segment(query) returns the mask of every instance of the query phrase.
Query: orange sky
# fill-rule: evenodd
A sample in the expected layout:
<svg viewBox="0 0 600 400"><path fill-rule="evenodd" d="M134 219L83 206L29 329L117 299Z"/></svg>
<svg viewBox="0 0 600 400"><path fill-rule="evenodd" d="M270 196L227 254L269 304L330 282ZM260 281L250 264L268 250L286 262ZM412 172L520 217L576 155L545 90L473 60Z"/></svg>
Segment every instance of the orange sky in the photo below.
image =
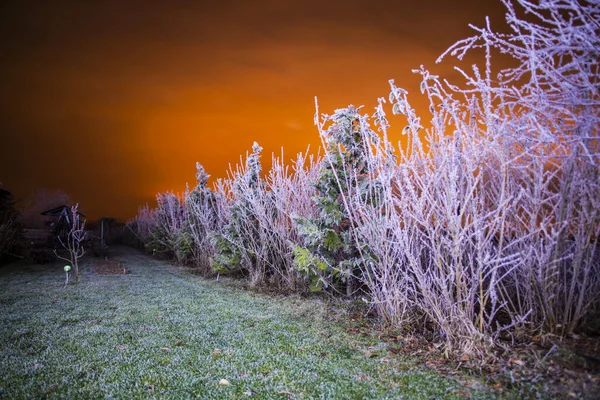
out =
<svg viewBox="0 0 600 400"><path fill-rule="evenodd" d="M416 77L410 71L422 64L445 76L454 76L450 59L442 65L433 64L438 55L455 41L471 34L467 23L482 25L486 14L501 25L504 12L499 0L344 1L302 0L162 1L4 1L0 3L0 90L0 182L20 199L35 189L61 189L80 202L82 211L92 218L108 216L126 219L136 214L138 205L153 201L156 191L182 190L187 182L194 184L195 162L199 160L213 177L224 177L228 164L237 162L256 140L265 148L263 162L268 167L271 153L284 147L287 157L319 143L318 133L313 125L314 96L318 96L322 113L352 104L363 105L370 114L378 97L387 97L389 78L410 91L414 104L423 107Z"/></svg>

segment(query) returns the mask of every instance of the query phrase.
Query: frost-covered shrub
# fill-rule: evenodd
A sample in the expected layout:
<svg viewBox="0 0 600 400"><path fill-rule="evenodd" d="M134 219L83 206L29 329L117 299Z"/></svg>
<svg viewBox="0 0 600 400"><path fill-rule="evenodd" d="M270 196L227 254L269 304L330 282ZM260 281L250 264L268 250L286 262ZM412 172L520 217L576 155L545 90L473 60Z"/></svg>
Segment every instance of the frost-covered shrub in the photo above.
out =
<svg viewBox="0 0 600 400"><path fill-rule="evenodd" d="M189 189L181 196L169 192L156 195L157 208L151 208L147 205L139 209L137 216L126 224L125 233L133 237L127 238L127 244L139 247L144 247L148 253L153 255L174 258L180 263L192 265L201 268L206 272L210 271L210 259L214 253L214 245L211 237L218 228L219 215L223 207L221 196L207 188L208 176L201 164L197 163L196 184L193 189Z"/></svg>
<svg viewBox="0 0 600 400"><path fill-rule="evenodd" d="M222 230L214 238L216 252L211 265L216 271L224 273L239 270L250 273L252 283L257 283L261 278L262 264L259 255L264 245L260 240L260 233L256 213L257 203L264 198L264 184L260 175L262 170L260 159L261 147L255 142L252 148L252 152L246 159L245 167L238 166L237 170L231 172L231 176L225 183L229 198L229 211L226 220L220 221L223 225Z"/></svg>
<svg viewBox="0 0 600 400"><path fill-rule="evenodd" d="M157 208L152 212L153 224L149 226L149 233L147 245L147 249L151 254L174 258L180 263L185 263L190 255L193 241L189 224L188 211L183 197L170 192L157 194Z"/></svg>
<svg viewBox="0 0 600 400"><path fill-rule="evenodd" d="M506 0L508 22L513 32L508 35L496 33L489 26L478 28L476 36L457 43L448 52L459 57L473 48L496 49L518 60L518 66L501 71L495 84L486 70L486 77L464 75L473 89L468 94L479 93L487 110L485 123L496 127L495 140L503 144L502 156L507 165L497 175L498 188L518 200L514 212L508 215L503 245L520 257L519 268L507 276L512 283L505 285L503 293L513 313L523 315L530 313L527 323L533 329L564 334L572 333L598 307L600 284L600 260L598 254L598 238L600 234L600 67L600 3L568 0L547 0L536 2L521 0L514 5ZM518 13L519 8L532 17L522 18Z"/></svg>
<svg viewBox="0 0 600 400"><path fill-rule="evenodd" d="M318 211L314 201L315 193L313 184L319 171L317 159L306 154L298 154L297 158L291 162L291 169L283 162L283 155L279 158L273 158L272 167L266 178L268 187L269 205L273 212L264 212L260 214L259 220L275 250L268 261L269 269L271 273L271 283L280 288L296 291L304 291L307 287L307 281L294 266L294 257L293 248L304 241L294 225L294 218L307 218L314 217Z"/></svg>
<svg viewBox="0 0 600 400"><path fill-rule="evenodd" d="M599 146L599 30L595 22L600 14L600 4L553 0L534 3L519 0L519 4L542 22L521 21L510 3L506 2L512 35L495 34L488 25L475 36L455 44L448 52L461 57L472 48L483 48L487 57L483 72L474 65L471 75L459 69L467 81L466 89L444 82L424 69L414 71L422 75L421 91L430 98L430 124L423 124L408 102L406 92L392 84L390 97L394 113L406 116L407 147L398 148L398 164L391 162L387 132L387 122L381 103L374 116L381 129L382 143L365 150L370 180L380 180L382 189L373 193L378 199L371 205L360 196L349 196L344 205L355 226L356 243L365 243L370 252L363 252L362 275L381 314L394 325L415 318L423 325L432 326L449 347L471 352L491 344L497 336L519 325L544 332L570 333L598 308L600 283L598 245L600 231ZM514 57L520 64L492 78L491 55L494 48ZM359 193L361 174L356 172L354 185ZM338 182L341 191L348 185Z"/></svg>
<svg viewBox="0 0 600 400"><path fill-rule="evenodd" d="M269 284L278 288L301 290L304 283L292 266L293 255L290 246L300 241L292 223L292 215L308 215L311 211L311 190L307 188L307 182L314 168L313 164L305 165L306 157L300 154L294 162L294 171L290 172L281 159L273 158L273 166L265 178L261 177L260 153L262 149L255 142L252 153L248 156L244 167L231 172L229 179L221 181L221 193L229 200L227 210L221 221L222 229L213 236L216 250L212 267L221 272L238 270L248 275L251 285L260 285Z"/></svg>
<svg viewBox="0 0 600 400"><path fill-rule="evenodd" d="M138 208L138 212L135 217L128 221L125 226L124 235L124 243L130 246L148 250L152 230L156 223L154 216L156 209L151 209L147 204Z"/></svg>
<svg viewBox="0 0 600 400"><path fill-rule="evenodd" d="M192 264L202 269L206 272L210 272L210 259L214 257L215 251L214 244L211 237L218 229L219 211L222 207L221 201L218 195L208 188L208 175L201 164L197 162L196 185L193 190L187 190L185 197L185 205L188 211L186 225L192 241L190 248L190 256Z"/></svg>
<svg viewBox="0 0 600 400"><path fill-rule="evenodd" d="M325 156L321 161L317 180L313 183L316 193L314 200L319 214L307 218L298 216L294 219L304 243L294 247L294 266L308 277L312 290L344 290L347 296L351 296L357 288L356 278L361 260L361 255L353 236L354 222L348 214L346 204L354 196L363 197L368 195L369 186L374 182L367 174L368 164L367 156L373 140L378 141L377 135L371 135L364 119L354 107L338 110L331 116L324 115L322 121L317 117L317 122L325 150Z"/></svg>
<svg viewBox="0 0 600 400"><path fill-rule="evenodd" d="M308 162L301 154L290 172L281 159L274 159L271 171L261 175L260 148L256 143L245 164L232 171L227 179L217 181L212 192L207 190L205 173L199 168L197 186L181 200L173 194L159 195L157 209L145 208L130 226L149 248L169 252L183 263L190 258L221 271L242 271L252 284L302 290L307 282L314 288L350 294L360 288L387 323L396 329L428 329L451 350L481 354L502 335L525 331L567 335L583 328L600 310L600 70L600 2L564 0L505 2L510 33L495 33L489 22L473 36L457 43L444 54L461 58L473 49L484 51L484 65L460 72L466 84L451 84L423 68L413 71L422 76L421 91L429 100L429 115L420 117L408 102L408 93L390 81L392 112L405 120L402 144L396 148L389 137L384 98L380 100L372 119L378 131L371 130L369 117L353 107L315 118L326 155ZM516 66L492 75L492 55L497 51L514 58ZM517 10L528 12L528 18L519 17Z"/></svg>

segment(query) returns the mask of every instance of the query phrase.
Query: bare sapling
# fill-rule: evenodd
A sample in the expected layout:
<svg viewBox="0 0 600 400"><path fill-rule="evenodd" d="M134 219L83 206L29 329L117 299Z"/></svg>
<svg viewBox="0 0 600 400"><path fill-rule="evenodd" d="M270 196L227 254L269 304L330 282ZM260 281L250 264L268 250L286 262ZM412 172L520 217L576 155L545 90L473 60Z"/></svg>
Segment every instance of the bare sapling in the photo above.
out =
<svg viewBox="0 0 600 400"><path fill-rule="evenodd" d="M68 251L68 257L62 257L55 249L54 252L57 257L70 263L73 271L73 280L78 282L79 274L79 259L85 254L85 250L83 246L83 242L85 238L85 233L84 229L85 225L85 220L82 221L78 212L78 204L77 204L71 208L70 214L67 214L66 218L70 228L68 233L65 238L58 237L59 241L64 249Z"/></svg>

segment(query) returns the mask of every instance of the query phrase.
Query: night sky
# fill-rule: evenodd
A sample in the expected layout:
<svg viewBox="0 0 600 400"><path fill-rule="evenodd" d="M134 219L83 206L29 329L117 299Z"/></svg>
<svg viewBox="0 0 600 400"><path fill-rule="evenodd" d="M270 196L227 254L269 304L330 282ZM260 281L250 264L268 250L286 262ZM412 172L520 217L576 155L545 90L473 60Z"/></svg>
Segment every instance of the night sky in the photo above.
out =
<svg viewBox="0 0 600 400"><path fill-rule="evenodd" d="M351 104L364 106L370 114L378 98L389 95L388 79L394 78L397 85L408 89L414 105L422 108L425 103L418 90L418 77L410 72L421 64L446 77L455 77L450 59L438 66L433 62L453 42L472 34L467 23L482 25L487 14L497 26L503 23L504 8L499 0L415 0L377 1L338 0L128 1L5 1L0 2L0 106L0 182L20 199L36 189L60 189L70 194L90 218L106 216L128 219L136 213L138 205L151 202L158 191L183 190L187 181L193 186L196 160L202 163L213 177L224 177L229 163L235 163L257 140L264 148L263 158L265 169L270 166L270 154L284 148L287 157L319 144L318 132L313 125L314 95L319 97L320 111L328 113Z"/></svg>

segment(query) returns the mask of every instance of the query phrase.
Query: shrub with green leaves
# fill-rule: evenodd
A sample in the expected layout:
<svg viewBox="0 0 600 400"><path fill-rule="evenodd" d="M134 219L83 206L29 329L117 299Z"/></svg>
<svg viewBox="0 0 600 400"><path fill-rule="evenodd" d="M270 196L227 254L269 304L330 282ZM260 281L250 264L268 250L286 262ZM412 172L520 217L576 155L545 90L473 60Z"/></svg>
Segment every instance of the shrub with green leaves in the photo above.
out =
<svg viewBox="0 0 600 400"><path fill-rule="evenodd" d="M294 255L293 246L301 244L302 240L294 226L293 216L307 217L316 215L313 197L315 192L310 182L314 181L318 169L314 158L300 153L292 163L292 170L283 162L283 155L279 158L273 157L272 167L264 177L261 176L260 152L263 150L255 143L252 153L248 156L244 167L239 167L231 173L230 178L219 182L217 191L224 198L228 199L228 203L223 202L223 210L220 214L218 231L214 236L215 254L212 260L212 267L219 272L241 272L247 276L252 286L261 285L283 290L306 291L306 281L293 264Z"/></svg>
<svg viewBox="0 0 600 400"><path fill-rule="evenodd" d="M192 240L188 221L187 210L184 199L174 193L166 192L157 195L157 202L158 206L153 213L153 218L154 222L149 228L149 235L147 245L147 250L154 255L162 255L168 257L173 257L180 263L185 263L190 253Z"/></svg>
<svg viewBox="0 0 600 400"><path fill-rule="evenodd" d="M476 49L485 51L484 65L465 71L457 68L467 85L454 85L422 68L412 71L422 76L420 91L429 100L429 114L419 116L408 100L408 92L390 81L391 111L405 122L399 147L389 140L382 98L373 116L378 133L369 128L369 119L352 106L315 118L326 155L289 175L278 160L266 178L261 177L260 148L256 143L245 163L215 185L218 196L213 238L212 266L219 271L242 271L253 284L292 288L304 278L312 290L351 295L362 289L386 323L395 328L426 329L450 351L485 354L501 337L519 331L565 335L579 332L600 314L600 150L599 33L594 18L600 14L599 2L504 0L511 33L496 33L489 23L480 28L473 26L476 35L458 42L443 54L461 58ZM156 243L184 256L188 245L186 230L196 226L171 195L159 200L159 209L145 213L153 222L137 221L151 248ZM496 51L514 59L514 65L493 75L492 54Z"/></svg>
<svg viewBox="0 0 600 400"><path fill-rule="evenodd" d="M247 157L245 168L239 168L234 172L228 182L231 199L229 205L229 214L224 222L222 230L213 235L215 254L211 261L211 265L215 271L222 273L241 271L246 272L254 272L259 266L260 261L257 257L255 245L262 246L263 244L257 241L258 230L257 221L253 205L261 197L261 193L264 189L260 174L262 170L260 159L261 147L255 142L252 148L252 153Z"/></svg>
<svg viewBox="0 0 600 400"><path fill-rule="evenodd" d="M359 110L351 107L336 110L332 116L324 115L322 124L317 118L317 123L326 152L321 164L318 177L314 185L316 191L315 202L319 215L310 218L296 217L295 222L304 244L294 247L294 266L309 278L311 290L344 291L348 297L355 293L358 287L360 270L359 266L362 261L360 245L352 234L354 223L345 205L352 196L367 196L371 182L368 177L367 158L371 139L377 141L378 137L365 127L364 116L359 115ZM323 127L329 123L328 128Z"/></svg>

